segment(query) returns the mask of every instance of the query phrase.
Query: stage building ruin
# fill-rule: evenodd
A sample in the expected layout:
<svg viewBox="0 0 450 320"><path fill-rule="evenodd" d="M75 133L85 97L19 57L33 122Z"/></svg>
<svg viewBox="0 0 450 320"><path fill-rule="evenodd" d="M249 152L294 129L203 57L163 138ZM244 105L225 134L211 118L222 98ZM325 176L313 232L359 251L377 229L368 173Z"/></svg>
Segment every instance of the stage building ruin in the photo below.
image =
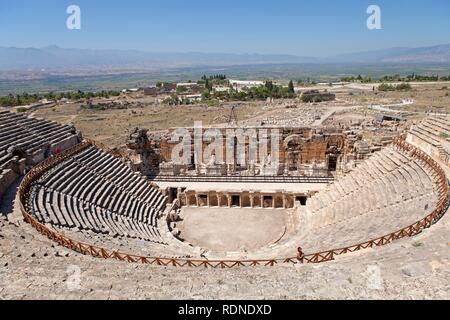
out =
<svg viewBox="0 0 450 320"><path fill-rule="evenodd" d="M379 146L370 146L357 132L331 129L295 128L268 128L263 130L252 128L241 129L235 128L203 128L196 132L195 128L186 128L183 135L177 134L175 129L162 134L149 136L147 130L137 129L130 135L127 144L127 155L130 159L134 169L148 176L284 176L307 177L333 177L350 171L359 162L366 159L375 151L380 150ZM196 135L200 136L201 152L196 152ZM174 154L185 160L184 164L180 159L173 159ZM211 130L217 134L211 139Z"/></svg>

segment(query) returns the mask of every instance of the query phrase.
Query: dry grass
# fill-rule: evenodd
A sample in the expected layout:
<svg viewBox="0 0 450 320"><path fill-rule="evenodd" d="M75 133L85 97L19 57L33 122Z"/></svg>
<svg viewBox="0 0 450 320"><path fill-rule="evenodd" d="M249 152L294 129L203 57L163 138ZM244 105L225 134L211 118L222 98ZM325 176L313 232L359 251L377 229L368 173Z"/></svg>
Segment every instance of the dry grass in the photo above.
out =
<svg viewBox="0 0 450 320"><path fill-rule="evenodd" d="M123 110L88 110L81 108L81 104L68 104L58 105L51 108L41 109L35 112L33 116L45 118L63 123L73 123L85 136L101 142L111 147L117 147L124 144L128 135L134 128L139 127L149 129L150 133L164 130L175 127L189 127L193 126L195 121L202 121L204 125L218 124L227 122L230 111L230 105L212 106L201 105L195 106L173 106L159 105L152 103L144 103L143 106L138 106ZM240 107L237 112L239 119L244 120L255 116L262 107L260 103L249 103Z"/></svg>
<svg viewBox="0 0 450 320"><path fill-rule="evenodd" d="M152 132L162 131L175 127L192 127L195 121L202 121L204 125L214 125L226 123L233 103L209 106L205 105L170 106L158 104L154 98L135 96L136 97L121 98L132 103L132 107L124 110L88 110L81 108L81 104L63 104L35 111L33 115L64 123L73 123L85 136L104 143L111 147L117 147L123 145L130 131L137 127L145 128ZM373 92L369 90L361 90L345 88L335 89L329 89L337 94L337 101L328 103L324 106L317 106L317 109L360 105L400 103L403 99L414 99L416 104L402 108L402 110L420 112L431 110L441 112L450 112L450 89L450 84L440 83L442 84L414 84L412 90L407 92ZM278 101L269 108L263 108L268 104L264 102L253 102L239 103L238 114L239 120L257 119L264 116L282 119L286 117L286 110L283 103L311 108L315 106L291 101ZM363 119L367 116L364 109L354 112L350 111L344 115L337 116L336 120L344 122L350 122Z"/></svg>

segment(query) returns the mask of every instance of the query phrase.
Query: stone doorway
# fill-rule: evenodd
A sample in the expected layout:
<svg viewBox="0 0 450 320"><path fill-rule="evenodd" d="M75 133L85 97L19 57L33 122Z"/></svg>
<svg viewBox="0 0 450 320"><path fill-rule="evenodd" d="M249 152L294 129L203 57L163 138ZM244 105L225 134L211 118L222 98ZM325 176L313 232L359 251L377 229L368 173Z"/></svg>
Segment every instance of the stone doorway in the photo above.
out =
<svg viewBox="0 0 450 320"><path fill-rule="evenodd" d="M210 195L210 207L218 207L218 196L216 195Z"/></svg>
<svg viewBox="0 0 450 320"><path fill-rule="evenodd" d="M208 205L208 196L206 195L200 195L198 198L198 206L201 207L207 207Z"/></svg>
<svg viewBox="0 0 450 320"><path fill-rule="evenodd" d="M330 155L328 159L328 169L330 172L334 172L338 170L337 169L338 156L334 155Z"/></svg>
<svg viewBox="0 0 450 320"><path fill-rule="evenodd" d="M241 205L240 196L236 195L233 195L231 198L232 201L231 206L234 207L240 207Z"/></svg>
<svg viewBox="0 0 450 320"><path fill-rule="evenodd" d="M178 198L178 188L169 188L169 202L171 203Z"/></svg>
<svg viewBox="0 0 450 320"><path fill-rule="evenodd" d="M273 197L271 196L264 196L263 199L263 208L273 208Z"/></svg>
<svg viewBox="0 0 450 320"><path fill-rule="evenodd" d="M247 208L251 208L251 204L250 197L247 195L243 195L242 198L242 207Z"/></svg>
<svg viewBox="0 0 450 320"><path fill-rule="evenodd" d="M277 209L285 208L284 207L283 197L279 196L277 196L276 198L275 196L274 207Z"/></svg>
<svg viewBox="0 0 450 320"><path fill-rule="evenodd" d="M226 207L230 206L228 204L228 199L226 195L221 195L219 196L220 202L220 207Z"/></svg>
<svg viewBox="0 0 450 320"><path fill-rule="evenodd" d="M305 196L297 196L296 199L296 201L300 203L301 206L306 206L307 201L307 197Z"/></svg>

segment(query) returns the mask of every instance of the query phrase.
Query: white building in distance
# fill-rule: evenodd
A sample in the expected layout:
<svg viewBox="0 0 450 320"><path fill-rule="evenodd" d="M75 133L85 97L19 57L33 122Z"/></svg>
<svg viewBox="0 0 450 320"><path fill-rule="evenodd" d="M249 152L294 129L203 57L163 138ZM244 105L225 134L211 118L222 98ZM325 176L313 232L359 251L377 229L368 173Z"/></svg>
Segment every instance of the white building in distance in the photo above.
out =
<svg viewBox="0 0 450 320"><path fill-rule="evenodd" d="M240 91L244 88L246 87L249 88L262 86L266 83L262 81L248 81L234 80L230 79L229 82L231 87L236 90Z"/></svg>

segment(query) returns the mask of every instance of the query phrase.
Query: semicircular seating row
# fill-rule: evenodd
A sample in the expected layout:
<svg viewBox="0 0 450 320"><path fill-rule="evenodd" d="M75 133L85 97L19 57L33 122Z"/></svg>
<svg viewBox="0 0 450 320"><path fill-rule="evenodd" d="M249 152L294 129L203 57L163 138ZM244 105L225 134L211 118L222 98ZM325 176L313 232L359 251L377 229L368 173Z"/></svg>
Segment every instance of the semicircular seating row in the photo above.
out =
<svg viewBox="0 0 450 320"><path fill-rule="evenodd" d="M295 252L297 247L301 246L304 252L308 254L349 247L390 234L417 222L435 210L439 195L437 188L438 180L434 171L425 163L394 147L388 147L365 161L349 174L336 180L325 189L312 197L305 207L301 207L298 212L298 227L295 235L270 248L284 254ZM267 255L267 250L262 250L251 257L257 257Z"/></svg>
<svg viewBox="0 0 450 320"><path fill-rule="evenodd" d="M58 148L62 151L79 143L80 139L79 135L74 127L42 119L34 118L4 110L0 107L0 198L9 186L18 176L22 175L26 165L33 165L43 160ZM20 153L14 152L9 148L14 146Z"/></svg>
<svg viewBox="0 0 450 320"><path fill-rule="evenodd" d="M10 146L15 146L23 150L25 153L30 154L38 150L47 144L57 144L65 139L71 138L76 136L76 133L73 127L42 119L28 117L24 115L17 114L7 111L0 111L0 152L5 153Z"/></svg>
<svg viewBox="0 0 450 320"><path fill-rule="evenodd" d="M67 159L47 172L39 179L33 183L28 201L28 207L39 222L54 227L72 239L113 250L132 250L137 254L167 253L177 256L188 254L190 250L168 235L167 229L158 227L158 217L164 212L167 201L167 197L161 194L158 189L139 174L133 172L121 159L90 145L87 149ZM185 250L180 252L179 248Z"/></svg>
<svg viewBox="0 0 450 320"><path fill-rule="evenodd" d="M412 134L426 142L432 145L449 144L450 146L450 118L442 117L434 116L436 117L429 117L425 119L410 129L409 133Z"/></svg>
<svg viewBox="0 0 450 320"><path fill-rule="evenodd" d="M127 250L139 255L158 255L162 257L199 257L195 249L174 239L161 230L156 217L163 211L167 200L160 192L144 179L130 169L119 159L92 146L54 167L32 185L28 207L39 221L63 231L73 239L110 249ZM248 254L248 258L263 259L295 256L297 246L301 246L307 254L351 246L392 233L410 225L423 218L434 210L439 196L437 189L438 181L435 172L424 162L394 147L388 147L365 161L347 176L338 179L324 190L311 198L306 207L302 207L296 214L299 224L294 234L276 244Z"/></svg>
<svg viewBox="0 0 450 320"><path fill-rule="evenodd" d="M450 117L438 116L433 116L425 119L416 125L412 126L408 133L407 140L409 142L424 150L428 154L440 159L442 161L448 165L450 165Z"/></svg>

